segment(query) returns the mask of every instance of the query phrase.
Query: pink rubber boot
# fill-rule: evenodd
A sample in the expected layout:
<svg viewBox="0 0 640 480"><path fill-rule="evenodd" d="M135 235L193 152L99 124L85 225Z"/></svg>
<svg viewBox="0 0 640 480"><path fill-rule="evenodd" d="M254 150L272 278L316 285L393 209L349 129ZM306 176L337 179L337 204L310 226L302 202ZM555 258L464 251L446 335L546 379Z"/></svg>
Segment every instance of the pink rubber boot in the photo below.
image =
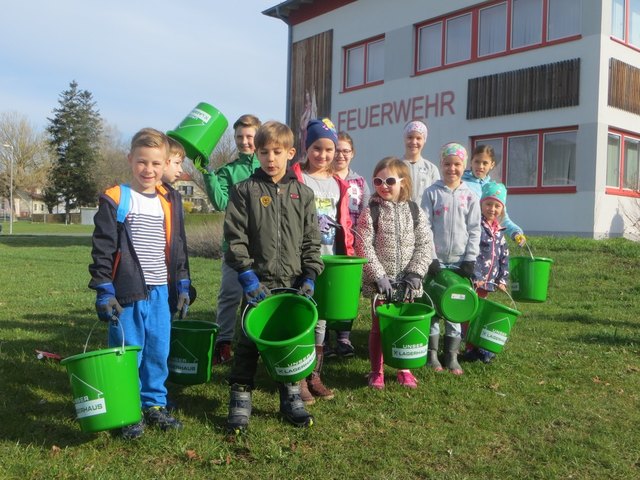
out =
<svg viewBox="0 0 640 480"><path fill-rule="evenodd" d="M383 358L378 317L374 313L372 316L372 324L369 336L369 352L371 368L368 378L368 385L373 388L380 390L384 389L384 375Z"/></svg>

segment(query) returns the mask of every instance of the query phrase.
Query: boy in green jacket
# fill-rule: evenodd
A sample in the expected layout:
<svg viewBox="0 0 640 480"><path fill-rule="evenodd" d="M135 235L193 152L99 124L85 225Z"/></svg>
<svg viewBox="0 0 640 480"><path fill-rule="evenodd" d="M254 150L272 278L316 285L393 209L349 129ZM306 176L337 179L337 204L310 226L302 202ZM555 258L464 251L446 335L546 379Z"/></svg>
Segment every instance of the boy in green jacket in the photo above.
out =
<svg viewBox="0 0 640 480"><path fill-rule="evenodd" d="M226 210L232 188L236 184L248 178L260 165L255 153L254 138L257 131L261 124L260 120L254 115L244 114L233 124L235 140L239 155L237 159L219 168L215 173L208 171L200 165L196 165L203 175L208 196L217 211L222 211ZM222 267L222 279L217 301L217 322L220 327L216 340L213 356L213 365L229 362L232 356L231 345L234 335L237 313L242 297L242 288L237 280L237 274L223 260ZM223 254L228 246L226 240L223 240Z"/></svg>

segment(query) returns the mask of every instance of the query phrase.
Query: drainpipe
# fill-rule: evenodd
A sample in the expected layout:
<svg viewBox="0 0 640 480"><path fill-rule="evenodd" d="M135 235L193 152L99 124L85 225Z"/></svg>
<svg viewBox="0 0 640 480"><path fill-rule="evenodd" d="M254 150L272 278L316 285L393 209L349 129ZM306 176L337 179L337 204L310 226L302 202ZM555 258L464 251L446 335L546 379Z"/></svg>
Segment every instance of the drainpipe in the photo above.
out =
<svg viewBox="0 0 640 480"><path fill-rule="evenodd" d="M291 124L290 112L290 100L292 79L291 78L292 45L292 27L285 18L280 12L280 7L279 5L275 7L276 9L276 16L286 24L288 29L287 50L287 68L286 91L286 118L286 124L289 125Z"/></svg>

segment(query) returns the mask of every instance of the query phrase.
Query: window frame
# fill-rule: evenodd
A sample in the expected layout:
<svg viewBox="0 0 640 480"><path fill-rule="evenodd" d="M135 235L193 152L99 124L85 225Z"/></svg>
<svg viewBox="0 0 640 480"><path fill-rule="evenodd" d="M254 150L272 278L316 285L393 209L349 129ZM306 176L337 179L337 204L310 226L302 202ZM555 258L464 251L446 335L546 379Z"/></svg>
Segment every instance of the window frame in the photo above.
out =
<svg viewBox="0 0 640 480"><path fill-rule="evenodd" d="M577 40L582 38L582 33L572 34L552 40L548 40L549 8L549 3L557 0L542 0L542 9L540 42L516 48L512 47L513 13L513 0L496 0L460 10L414 24L414 57L413 74L417 76L457 66L514 54L522 52ZM501 4L506 4L505 50L488 54L480 55L479 51L480 45L480 12ZM471 41L470 50L471 54L470 59L453 63L446 63L447 39L447 22L467 14L471 14ZM434 26L440 23L441 35L441 48L439 65L420 69L421 37L422 28ZM584 7L581 0L580 6L581 12Z"/></svg>
<svg viewBox="0 0 640 480"><path fill-rule="evenodd" d="M472 151L479 145L489 141L501 141L502 146L501 159L501 170L499 174L509 191L509 194L569 194L577 192L577 185L559 185L547 186L543 185L543 181L545 145L545 135L550 134L575 132L576 136L576 145L578 144L577 137L580 128L576 125L570 125L570 126L533 130L519 131L478 135L471 138ZM511 186L508 182L508 174L509 160L508 156L509 142L510 138L526 137L529 136L536 136L537 140L536 173L535 186Z"/></svg>
<svg viewBox="0 0 640 480"><path fill-rule="evenodd" d="M384 67L383 70L383 78L378 80L369 81L367 77L368 76L369 46L382 42L384 45L385 35L381 34L364 40L347 45L343 47L343 64L342 87L342 92L347 92L384 84ZM364 47L364 51L362 68L363 76L363 83L351 86L347 85L348 79L349 66L348 62L349 52L362 47ZM383 65L384 63L384 49L382 55Z"/></svg>
<svg viewBox="0 0 640 480"><path fill-rule="evenodd" d="M613 26L613 8L616 6L614 1L611 2L611 9L612 7L611 15L612 23L610 26L610 39L615 42L619 43L639 52L640 50L640 42L638 45L631 43L630 36L631 38L631 23L630 4L632 0L623 0L623 39L614 35ZM640 29L640 19L637 26L638 31Z"/></svg>
<svg viewBox="0 0 640 480"><path fill-rule="evenodd" d="M624 188L625 164L625 139L630 139L640 143L640 133L636 133L614 128L608 128L607 140L611 136L615 136L619 137L620 141L618 145L618 186L616 187L607 185L607 180L605 175L605 194L629 197L640 198L640 169L639 167L638 178L639 186L637 191L629 188ZM608 170L609 161L608 150L607 152L607 161L605 166ZM607 142L607 148L609 143Z"/></svg>

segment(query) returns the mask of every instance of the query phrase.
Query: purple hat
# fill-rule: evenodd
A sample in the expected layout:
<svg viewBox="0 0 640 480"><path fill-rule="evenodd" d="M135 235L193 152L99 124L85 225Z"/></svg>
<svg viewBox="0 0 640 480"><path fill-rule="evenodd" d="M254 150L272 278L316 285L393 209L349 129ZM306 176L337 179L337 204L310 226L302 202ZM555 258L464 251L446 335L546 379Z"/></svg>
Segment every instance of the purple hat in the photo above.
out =
<svg viewBox="0 0 640 480"><path fill-rule="evenodd" d="M337 146L338 139L335 127L332 121L328 118L324 118L322 119L314 119L308 122L306 129L307 133L305 147L307 149L317 140L321 138L327 138L333 141L333 143Z"/></svg>

